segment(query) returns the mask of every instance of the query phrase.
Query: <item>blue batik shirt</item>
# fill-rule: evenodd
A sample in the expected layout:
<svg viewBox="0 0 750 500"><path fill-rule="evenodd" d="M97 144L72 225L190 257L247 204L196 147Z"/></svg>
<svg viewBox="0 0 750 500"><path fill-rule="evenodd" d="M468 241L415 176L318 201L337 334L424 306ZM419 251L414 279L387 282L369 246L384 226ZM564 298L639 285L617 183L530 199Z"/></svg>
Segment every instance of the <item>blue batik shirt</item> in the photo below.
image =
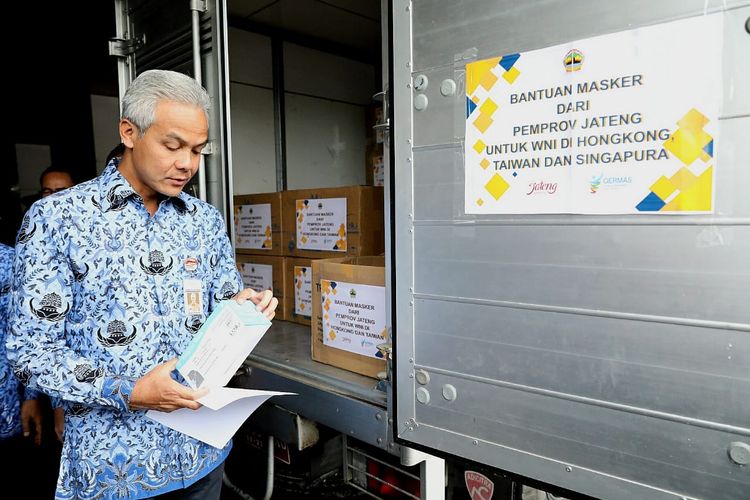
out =
<svg viewBox="0 0 750 500"><path fill-rule="evenodd" d="M212 471L227 457L231 444L219 450L147 418L144 411L129 409L129 398L136 381L157 365L180 355L217 302L230 298L242 288L223 220L216 208L183 193L176 197L163 199L152 217L139 197L119 172L115 158L98 178L35 202L25 218L17 242L7 356L20 380L64 401L66 424L57 499L145 498L188 486ZM185 280L199 280L202 284L202 314L186 314Z"/></svg>
<svg viewBox="0 0 750 500"><path fill-rule="evenodd" d="M0 243L0 439L5 439L21 433L19 389L19 382L13 373L6 357L5 340L8 327L8 313L14 254L14 249ZM24 400L37 398L36 392L26 388L24 392Z"/></svg>

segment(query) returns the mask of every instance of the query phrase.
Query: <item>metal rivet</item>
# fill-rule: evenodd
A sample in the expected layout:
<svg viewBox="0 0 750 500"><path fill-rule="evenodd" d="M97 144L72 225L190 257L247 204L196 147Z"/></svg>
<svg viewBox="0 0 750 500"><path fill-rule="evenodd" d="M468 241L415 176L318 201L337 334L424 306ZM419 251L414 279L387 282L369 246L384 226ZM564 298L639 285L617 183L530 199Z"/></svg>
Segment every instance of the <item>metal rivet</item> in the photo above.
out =
<svg viewBox="0 0 750 500"><path fill-rule="evenodd" d="M473 445L477 446L479 444L478 441L479 440L473 440Z"/></svg>
<svg viewBox="0 0 750 500"><path fill-rule="evenodd" d="M566 472L572 472L572 467L570 466L566 466L565 468Z"/></svg>
<svg viewBox="0 0 750 500"><path fill-rule="evenodd" d="M375 417L378 421L382 420L382 414L378 413L377 413Z"/></svg>
<svg viewBox="0 0 750 500"><path fill-rule="evenodd" d="M382 444L383 441L382 438L378 437L377 439L377 443L380 444Z"/></svg>
<svg viewBox="0 0 750 500"><path fill-rule="evenodd" d="M424 370L419 369L421 370L417 370L415 374L417 382L422 385L426 385L430 382L430 377L429 373Z"/></svg>
<svg viewBox="0 0 750 500"><path fill-rule="evenodd" d="M732 461L740 465L746 465L750 464L750 444L738 441L730 443L728 450L729 456Z"/></svg>
<svg viewBox="0 0 750 500"><path fill-rule="evenodd" d="M425 110L428 106L428 101L429 103L427 96L423 94L419 94L415 96L414 101L414 107L417 111L421 111Z"/></svg>
<svg viewBox="0 0 750 500"><path fill-rule="evenodd" d="M414 362L414 358L409 358L409 362L413 364Z"/></svg>
<svg viewBox="0 0 750 500"><path fill-rule="evenodd" d="M440 91L442 95L446 97L455 95L456 89L456 82L451 79L446 79L441 82Z"/></svg>
<svg viewBox="0 0 750 500"><path fill-rule="evenodd" d="M421 74L414 77L414 89L417 91L423 91L427 88L429 84L429 80L427 76L423 74Z"/></svg>
<svg viewBox="0 0 750 500"><path fill-rule="evenodd" d="M457 393L456 389L453 385L449 384L445 384L442 389L442 394L444 398L445 399L449 401L453 401L457 398Z"/></svg>

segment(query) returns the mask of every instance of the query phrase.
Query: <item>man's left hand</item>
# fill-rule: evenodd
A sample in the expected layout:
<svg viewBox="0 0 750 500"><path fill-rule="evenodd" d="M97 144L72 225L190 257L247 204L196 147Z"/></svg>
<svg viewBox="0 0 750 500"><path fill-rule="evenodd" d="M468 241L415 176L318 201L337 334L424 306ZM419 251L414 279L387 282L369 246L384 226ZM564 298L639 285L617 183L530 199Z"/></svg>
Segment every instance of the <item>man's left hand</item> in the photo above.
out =
<svg viewBox="0 0 750 500"><path fill-rule="evenodd" d="M278 305L278 299L274 297L270 290L266 290L261 292L257 292L249 288L245 288L232 298L239 304L243 304L247 300L249 300L255 304L258 311L262 313L270 320L274 319L276 309Z"/></svg>

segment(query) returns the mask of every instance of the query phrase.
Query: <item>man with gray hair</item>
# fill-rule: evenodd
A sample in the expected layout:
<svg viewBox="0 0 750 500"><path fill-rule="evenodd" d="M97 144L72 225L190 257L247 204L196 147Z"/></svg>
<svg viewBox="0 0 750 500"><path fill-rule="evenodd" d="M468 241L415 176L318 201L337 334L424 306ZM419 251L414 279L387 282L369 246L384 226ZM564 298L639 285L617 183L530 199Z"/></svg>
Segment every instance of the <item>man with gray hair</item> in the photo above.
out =
<svg viewBox="0 0 750 500"><path fill-rule="evenodd" d="M270 320L279 301L269 293L243 289L222 217L215 208L182 192L199 167L200 153L208 139L209 96L195 80L179 73L151 69L134 80L124 96L119 132L125 148L122 157L113 158L99 177L35 203L27 214L18 237L7 353L16 374L23 383L62 400L66 417L63 453L57 489L57 498L148 498L169 493L169 498L219 499L224 461L232 444L219 450L149 419L144 410L198 409L200 393L178 382L174 371L177 357L185 350L199 324L204 321L220 300L232 297L240 303L250 299ZM187 301L188 294L199 299Z"/></svg>

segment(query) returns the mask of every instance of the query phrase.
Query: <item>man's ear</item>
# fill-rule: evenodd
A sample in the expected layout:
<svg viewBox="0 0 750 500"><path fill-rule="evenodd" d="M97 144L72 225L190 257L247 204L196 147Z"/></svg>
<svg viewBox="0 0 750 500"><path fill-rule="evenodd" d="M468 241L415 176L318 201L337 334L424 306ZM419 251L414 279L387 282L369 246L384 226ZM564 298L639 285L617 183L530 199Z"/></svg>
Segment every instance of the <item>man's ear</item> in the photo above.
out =
<svg viewBox="0 0 750 500"><path fill-rule="evenodd" d="M120 120L119 126L119 130L121 141L127 148L132 149L135 141L138 137L139 133L138 127L128 120L124 118Z"/></svg>

